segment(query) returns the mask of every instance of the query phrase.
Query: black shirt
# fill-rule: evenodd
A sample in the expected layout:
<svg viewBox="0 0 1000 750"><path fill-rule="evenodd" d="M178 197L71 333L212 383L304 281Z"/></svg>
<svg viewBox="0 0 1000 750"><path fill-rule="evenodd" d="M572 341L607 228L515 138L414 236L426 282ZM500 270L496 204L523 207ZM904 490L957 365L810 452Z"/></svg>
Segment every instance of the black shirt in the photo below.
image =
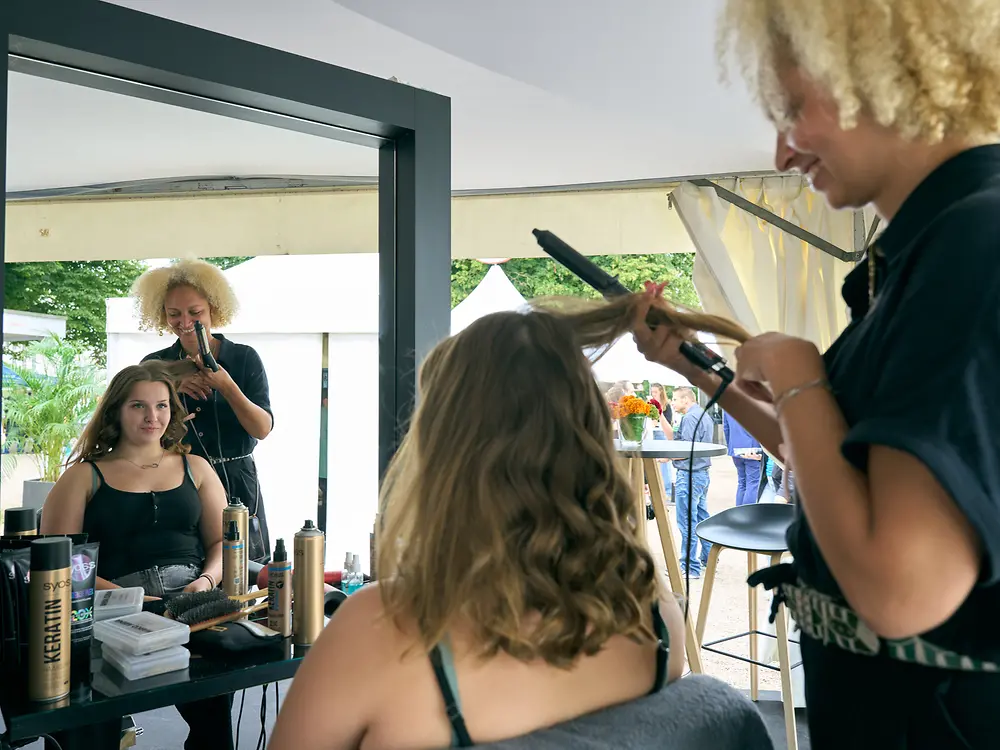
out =
<svg viewBox="0 0 1000 750"><path fill-rule="evenodd" d="M993 613L1000 612L1000 318L1000 145L970 149L940 166L910 195L877 243L877 295L869 312L867 263L860 264L845 280L843 295L852 312L852 322L824 355L829 381L850 429L842 447L845 458L862 471L866 471L869 445L884 445L913 455L931 471L982 539L984 557L980 583L949 621L924 637L931 642L981 659L1000 656L1000 636ZM789 531L789 545L802 581L834 596L840 591L820 553L802 512Z"/></svg>
<svg viewBox="0 0 1000 750"><path fill-rule="evenodd" d="M182 456L184 469L182 480L177 487L161 492L134 492L119 490L108 485L96 463L90 463L95 473L95 484L99 484L85 510L82 531L89 535L89 539L100 543L98 575L109 580L156 566L189 565L201 567L205 557L200 531L202 504L186 458Z"/></svg>
<svg viewBox="0 0 1000 750"><path fill-rule="evenodd" d="M232 408L220 393L214 392L206 401L187 396L182 396L189 412L195 414L195 418L188 424L188 432L185 441L191 445L192 453L207 458L234 458L251 454L259 441L243 428ZM252 347L230 341L220 334L212 334L220 343L217 361L229 374L246 397L269 413L273 417L270 406L268 382L264 367L259 355ZM147 355L143 360L178 360L187 357L178 339L171 347Z"/></svg>

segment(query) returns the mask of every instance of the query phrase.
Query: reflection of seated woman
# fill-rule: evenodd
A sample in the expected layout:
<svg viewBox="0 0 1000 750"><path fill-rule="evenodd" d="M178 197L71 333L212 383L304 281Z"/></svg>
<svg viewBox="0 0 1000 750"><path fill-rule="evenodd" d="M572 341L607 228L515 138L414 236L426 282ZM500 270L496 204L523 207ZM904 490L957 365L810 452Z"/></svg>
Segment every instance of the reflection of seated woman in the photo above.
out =
<svg viewBox="0 0 1000 750"><path fill-rule="evenodd" d="M181 440L186 430L184 412L164 363L150 362L125 368L114 377L74 451L72 464L54 486L44 505L41 533L88 533L90 540L100 542L97 587L142 586L147 596L213 589L221 578L222 516L225 500L221 482L206 460L190 455ZM219 698L177 706L192 729L185 748L232 748L228 695Z"/></svg>
<svg viewBox="0 0 1000 750"><path fill-rule="evenodd" d="M568 322L545 313L498 313L481 319L434 349L422 367L418 406L411 427L384 480L381 497L384 523L378 560L379 581L346 599L301 667L283 706L269 746L272 750L444 747L496 742L558 725L569 746L603 720L606 734L618 719L628 730L609 747L661 747L679 708L672 698L705 683L724 692L752 740L767 735L753 706L716 681L692 677L664 690L683 670L683 626L678 604L660 585L653 557L638 536L632 492L613 445L607 405ZM620 709L584 719L577 718L621 703ZM329 707L349 704L351 711L329 711Z"/></svg>

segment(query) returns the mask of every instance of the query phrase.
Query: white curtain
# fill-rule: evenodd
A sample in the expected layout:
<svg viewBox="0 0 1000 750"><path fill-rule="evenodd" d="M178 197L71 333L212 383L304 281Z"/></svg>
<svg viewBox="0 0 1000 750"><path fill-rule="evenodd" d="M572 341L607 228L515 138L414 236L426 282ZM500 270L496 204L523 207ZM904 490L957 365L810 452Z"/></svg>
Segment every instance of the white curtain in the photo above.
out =
<svg viewBox="0 0 1000 750"><path fill-rule="evenodd" d="M713 189L684 182L671 193L671 200L697 249L693 279L705 311L733 318L754 334L777 331L808 339L824 351L849 322L850 318L840 294L843 279L855 264L839 260L718 197ZM849 252L854 249L854 212L834 210L799 177L776 177L721 180L719 185ZM799 707L806 705L801 667L792 671L794 703ZM763 639L763 661L777 661L775 642L771 639ZM793 643L790 647L792 664L801 661L799 647ZM732 357L732 347L723 347L725 355ZM765 625L765 631L774 634L774 625ZM795 623L791 620L789 631L794 632Z"/></svg>
<svg viewBox="0 0 1000 750"><path fill-rule="evenodd" d="M706 311L734 318L752 333L779 331L811 340L824 350L848 323L848 312L839 292L844 278L854 265L835 258L718 197L714 190L684 182L671 193L671 205L676 209L697 249L694 273L695 285ZM830 210L823 197L813 192L800 177L776 177L721 180L719 185L849 252L854 248L854 212Z"/></svg>

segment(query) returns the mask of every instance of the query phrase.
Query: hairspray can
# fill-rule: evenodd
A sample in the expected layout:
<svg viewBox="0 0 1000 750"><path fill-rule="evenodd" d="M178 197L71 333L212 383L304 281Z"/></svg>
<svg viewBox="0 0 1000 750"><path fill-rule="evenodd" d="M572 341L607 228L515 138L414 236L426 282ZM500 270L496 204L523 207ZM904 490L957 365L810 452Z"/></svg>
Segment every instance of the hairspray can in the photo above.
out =
<svg viewBox="0 0 1000 750"><path fill-rule="evenodd" d="M223 530L227 530L231 521L236 522L239 535L239 539L242 543L242 553L241 570L239 576L242 586L241 590L232 593L243 594L249 590L248 571L248 552L249 538L248 533L249 513L247 508L238 497L230 497L227 505L223 511Z"/></svg>
<svg viewBox="0 0 1000 750"><path fill-rule="evenodd" d="M292 564L288 559L283 539L277 539L273 557L268 566L268 627L286 637L291 634L292 624L291 610L292 598Z"/></svg>
<svg viewBox="0 0 1000 750"><path fill-rule="evenodd" d="M230 596L246 593L246 583L243 577L244 541L241 539L236 520L230 520L226 528L223 541L223 576L222 586L225 593Z"/></svg>
<svg viewBox="0 0 1000 750"><path fill-rule="evenodd" d="M17 507L4 510L4 523L3 536L9 537L37 536L38 514L37 509L26 507Z"/></svg>
<svg viewBox="0 0 1000 750"><path fill-rule="evenodd" d="M72 542L68 537L40 539L32 542L30 552L28 669L28 700L48 702L58 700L68 695L70 688L71 647L70 628L71 592L72 588L71 571Z"/></svg>
<svg viewBox="0 0 1000 750"><path fill-rule="evenodd" d="M324 622L324 578L325 536L314 524L312 520L306 520L302 529L294 535L294 565L293 588L294 596L293 627L294 645L310 645L315 642L323 628Z"/></svg>

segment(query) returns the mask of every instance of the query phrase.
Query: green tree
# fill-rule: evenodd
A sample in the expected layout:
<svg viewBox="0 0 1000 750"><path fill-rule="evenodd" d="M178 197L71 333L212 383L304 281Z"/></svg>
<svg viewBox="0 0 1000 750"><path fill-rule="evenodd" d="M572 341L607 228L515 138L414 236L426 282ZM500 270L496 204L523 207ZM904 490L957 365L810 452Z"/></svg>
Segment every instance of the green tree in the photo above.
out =
<svg viewBox="0 0 1000 750"><path fill-rule="evenodd" d="M15 365L11 369L16 377L3 381L3 417L8 427L6 444L13 452L37 454L42 480L54 482L58 479L66 452L78 438L93 413L104 387L102 373L96 366L80 361L78 347L53 335L43 340L30 342L26 348L27 357L41 358L49 374L42 374Z"/></svg>
<svg viewBox="0 0 1000 750"><path fill-rule="evenodd" d="M675 302L700 310L700 304L693 282L694 254L675 253L670 254L620 255L591 256L591 260L601 268L616 276L629 288L639 290L645 280L667 281L666 296ZM516 289L527 299L545 296L578 296L596 298L598 294L561 265L549 258L515 258L503 264L503 269ZM462 301L482 280L488 270L488 265L476 260L453 260L451 268L451 301L453 307Z"/></svg>
<svg viewBox="0 0 1000 750"><path fill-rule="evenodd" d="M14 310L63 316L67 318L66 339L91 354L101 366L106 362L106 299L127 296L133 283L149 266L143 260L102 260L98 261L57 261L30 263L6 263L4 283L5 307ZM204 258L224 270L249 260L252 255ZM5 347L5 353L13 357L23 351L23 345L14 344Z"/></svg>
<svg viewBox="0 0 1000 750"><path fill-rule="evenodd" d="M145 262L133 260L110 260L106 261L60 261L5 264L4 283L5 307L14 310L63 316L67 318L66 339L92 354L99 363L103 364L106 350L106 298L127 296L133 282L147 267Z"/></svg>

